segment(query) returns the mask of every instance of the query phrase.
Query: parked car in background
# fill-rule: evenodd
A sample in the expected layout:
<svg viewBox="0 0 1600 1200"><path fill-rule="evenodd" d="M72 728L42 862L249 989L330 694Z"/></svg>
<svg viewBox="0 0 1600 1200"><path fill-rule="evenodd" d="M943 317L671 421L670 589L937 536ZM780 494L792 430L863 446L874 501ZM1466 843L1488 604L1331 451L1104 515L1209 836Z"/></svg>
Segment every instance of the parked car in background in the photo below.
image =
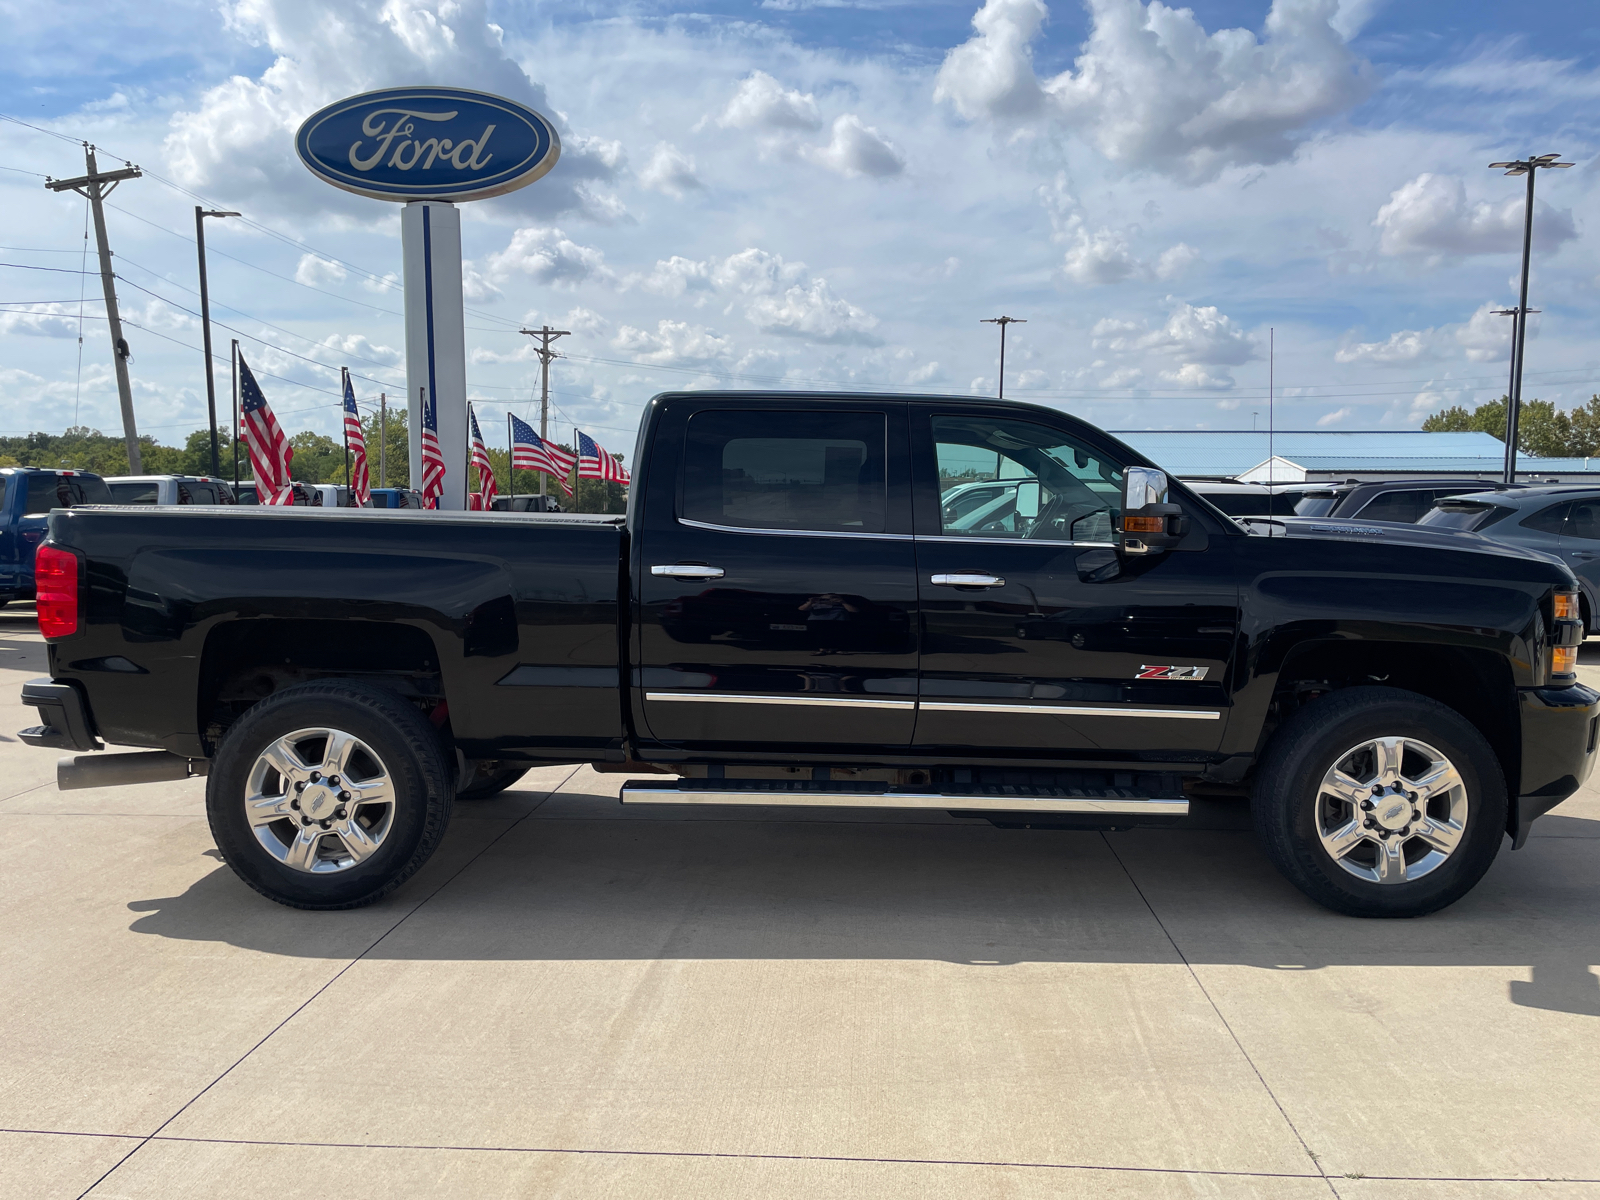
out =
<svg viewBox="0 0 1600 1200"><path fill-rule="evenodd" d="M1310 488L1293 510L1296 516L1415 523L1440 500L1464 494L1520 488L1526 485L1498 483L1475 479L1412 479L1348 482Z"/></svg>
<svg viewBox="0 0 1600 1200"><path fill-rule="evenodd" d="M958 484L943 491L940 498L943 520L948 523L956 520L995 500L1010 496L1020 480L984 480Z"/></svg>
<svg viewBox="0 0 1600 1200"><path fill-rule="evenodd" d="M499 496L492 502L491 511L522 512L545 512L557 513L568 511L559 504L553 496L541 496L535 495Z"/></svg>
<svg viewBox="0 0 1600 1200"><path fill-rule="evenodd" d="M1600 632L1596 622L1600 617L1600 486L1518 486L1513 490L1502 485L1496 489L1443 498L1416 522L1419 526L1476 533L1492 540L1556 556L1568 564L1581 585L1580 612L1586 634Z"/></svg>
<svg viewBox="0 0 1600 1200"><path fill-rule="evenodd" d="M314 493L313 507L363 507L356 501L352 488L342 484L309 484ZM367 507L374 507L370 503Z"/></svg>
<svg viewBox="0 0 1600 1200"><path fill-rule="evenodd" d="M4 491L0 520L0 605L16 599L31 599L34 595L34 560L37 547L45 539L48 513L54 508L69 508L86 504L110 504L112 500L104 480L94 473L29 467L0 468Z"/></svg>
<svg viewBox="0 0 1600 1200"><path fill-rule="evenodd" d="M1280 517L1294 515L1298 503L1309 485L1303 483L1277 484L1246 483L1235 480L1185 480L1186 486L1229 516L1267 516Z"/></svg>
<svg viewBox="0 0 1600 1200"><path fill-rule="evenodd" d="M231 486L218 478L177 475L107 477L105 481L113 503L149 505L232 504L236 502Z"/></svg>
<svg viewBox="0 0 1600 1200"><path fill-rule="evenodd" d="M320 507L320 497L311 484L293 483L293 506ZM255 483L240 484L235 490L236 502L241 505L260 505L259 491Z"/></svg>
<svg viewBox="0 0 1600 1200"><path fill-rule="evenodd" d="M424 507L420 492L412 489L394 488L379 488L371 490L372 507L394 509L420 509Z"/></svg>

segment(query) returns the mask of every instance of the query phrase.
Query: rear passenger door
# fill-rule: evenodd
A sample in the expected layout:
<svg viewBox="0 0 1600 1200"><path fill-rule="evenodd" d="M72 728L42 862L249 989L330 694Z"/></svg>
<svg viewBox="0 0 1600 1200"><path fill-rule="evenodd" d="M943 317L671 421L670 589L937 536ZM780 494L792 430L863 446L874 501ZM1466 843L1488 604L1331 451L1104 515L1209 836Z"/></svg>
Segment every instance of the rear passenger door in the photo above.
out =
<svg viewBox="0 0 1600 1200"><path fill-rule="evenodd" d="M917 591L910 523L908 432L905 404L808 404L777 400L679 403L666 409L655 426L633 566L637 600L635 708L654 739L686 748L868 752L909 746L916 718Z"/></svg>
<svg viewBox="0 0 1600 1200"><path fill-rule="evenodd" d="M1594 598L1600 595L1600 499L1579 499L1571 502L1560 536L1560 552L1584 585L1591 598L1591 611L1595 611Z"/></svg>

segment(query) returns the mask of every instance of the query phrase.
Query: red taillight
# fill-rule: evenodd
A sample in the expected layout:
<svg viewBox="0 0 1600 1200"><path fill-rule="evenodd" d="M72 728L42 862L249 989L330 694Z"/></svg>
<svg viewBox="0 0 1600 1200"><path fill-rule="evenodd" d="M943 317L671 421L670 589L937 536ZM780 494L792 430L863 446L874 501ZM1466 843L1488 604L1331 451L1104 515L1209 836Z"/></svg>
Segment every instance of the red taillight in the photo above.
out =
<svg viewBox="0 0 1600 1200"><path fill-rule="evenodd" d="M75 633L78 627L78 560L74 554L45 544L38 549L35 560L36 610L40 633L46 637L62 637Z"/></svg>

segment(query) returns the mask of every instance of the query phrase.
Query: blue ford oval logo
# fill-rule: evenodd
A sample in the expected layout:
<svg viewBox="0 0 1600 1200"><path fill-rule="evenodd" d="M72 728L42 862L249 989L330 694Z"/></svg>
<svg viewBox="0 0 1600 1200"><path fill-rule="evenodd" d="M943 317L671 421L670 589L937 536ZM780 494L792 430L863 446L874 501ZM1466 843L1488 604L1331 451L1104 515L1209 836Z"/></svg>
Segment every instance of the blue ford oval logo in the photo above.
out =
<svg viewBox="0 0 1600 1200"><path fill-rule="evenodd" d="M461 201L503 194L529 184L551 170L560 156L558 133L544 116L521 104L485 93L449 87L390 88L351 97L317 111L303 123L296 135L296 152L315 175L338 187L367 196L396 201L427 199Z"/></svg>

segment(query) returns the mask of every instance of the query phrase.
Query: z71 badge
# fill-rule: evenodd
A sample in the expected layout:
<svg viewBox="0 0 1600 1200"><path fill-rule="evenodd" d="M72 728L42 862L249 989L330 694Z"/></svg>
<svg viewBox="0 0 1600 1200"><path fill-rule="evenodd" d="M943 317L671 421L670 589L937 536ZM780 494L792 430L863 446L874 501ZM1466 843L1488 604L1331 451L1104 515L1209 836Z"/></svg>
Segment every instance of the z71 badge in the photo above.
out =
<svg viewBox="0 0 1600 1200"><path fill-rule="evenodd" d="M1204 666L1176 665L1141 665L1135 677L1141 679L1200 680L1206 678L1209 668Z"/></svg>

